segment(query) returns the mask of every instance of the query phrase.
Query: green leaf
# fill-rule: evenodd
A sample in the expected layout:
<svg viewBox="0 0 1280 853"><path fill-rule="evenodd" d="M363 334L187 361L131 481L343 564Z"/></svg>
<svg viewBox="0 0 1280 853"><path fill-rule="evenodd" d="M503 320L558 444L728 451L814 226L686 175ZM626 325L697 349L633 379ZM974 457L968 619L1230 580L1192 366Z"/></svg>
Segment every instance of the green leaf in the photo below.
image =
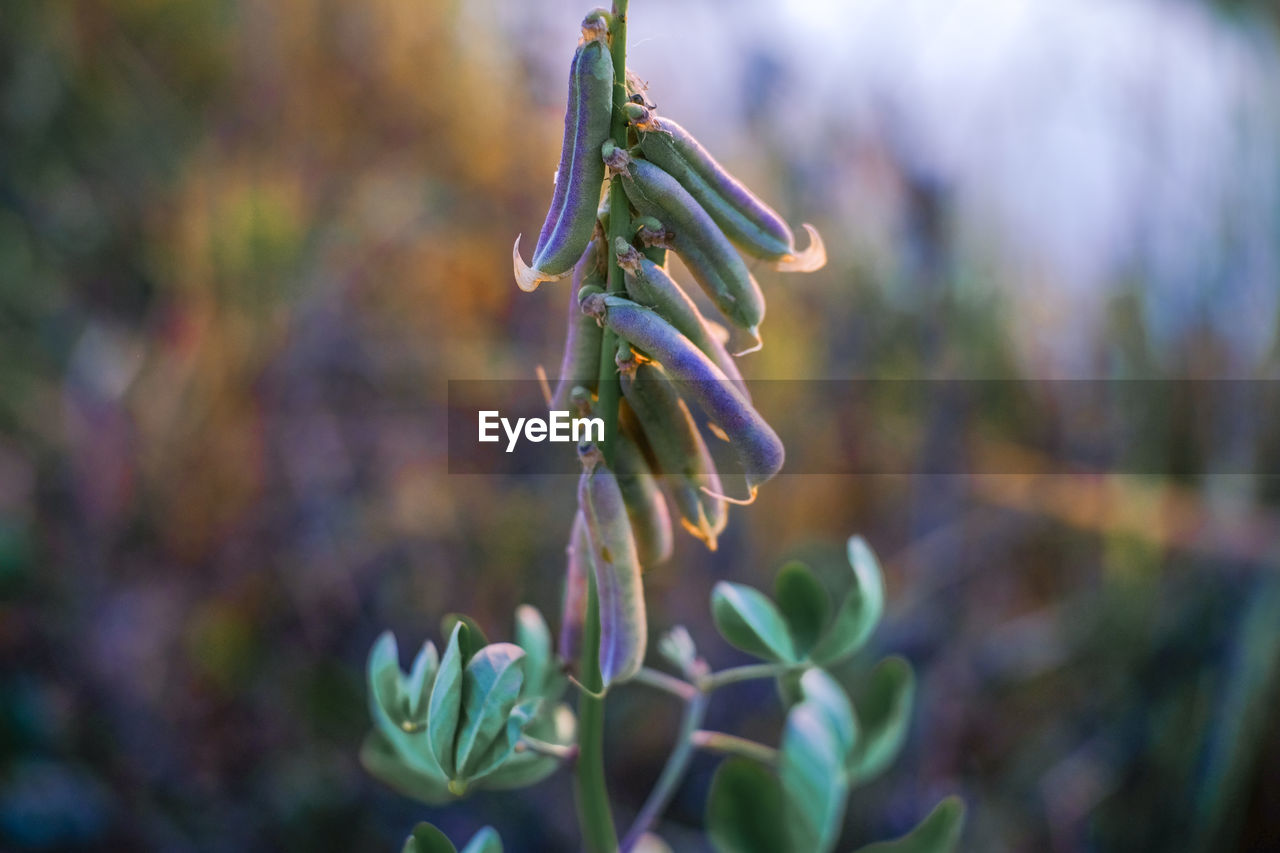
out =
<svg viewBox="0 0 1280 853"><path fill-rule="evenodd" d="M415 659L408 678L404 683L404 697L407 720L417 724L424 724L429 700L429 692L439 665L439 656L434 643L427 641L422 647Z"/></svg>
<svg viewBox="0 0 1280 853"><path fill-rule="evenodd" d="M524 729L529 725L542 703L542 699L529 699L518 704L512 709L504 724L478 758L473 757L468 766L467 778L472 781L479 780L500 769L504 763L516 756L514 750Z"/></svg>
<svg viewBox="0 0 1280 853"><path fill-rule="evenodd" d="M529 750L512 754L495 769L483 776L479 783L483 788L490 790L504 790L527 787L544 779L560 767L561 762L555 758ZM574 742L576 731L576 719L568 705L561 704L549 710L542 710L525 729L526 733L542 740L560 745L568 745Z"/></svg>
<svg viewBox="0 0 1280 853"><path fill-rule="evenodd" d="M867 781L883 772L897 756L906 738L910 724L915 690L915 678L910 664L902 657L889 657L879 662L870 674L866 688L859 693L856 711L861 730L861 737L847 765L852 779L856 782Z"/></svg>
<svg viewBox="0 0 1280 853"><path fill-rule="evenodd" d="M783 853L789 849L784 831L785 822L782 787L775 775L760 764L743 758L729 758L718 767L712 781L707 803L706 825L713 847L721 853Z"/></svg>
<svg viewBox="0 0 1280 853"><path fill-rule="evenodd" d="M477 622L469 616L459 613L448 613L442 619L442 635L451 636L457 624L462 623L466 629L460 637L460 650L462 654L462 664L465 668L472 656L480 649L489 644L487 637Z"/></svg>
<svg viewBox="0 0 1280 853"><path fill-rule="evenodd" d="M530 605L520 605L516 610L515 643L526 652L524 667L525 674L522 695L526 697L545 697L553 700L557 698L563 682L554 663L553 641L548 626L539 611Z"/></svg>
<svg viewBox="0 0 1280 853"><path fill-rule="evenodd" d="M503 845L497 832L491 827L486 826L475 835L461 853L503 853Z"/></svg>
<svg viewBox="0 0 1280 853"><path fill-rule="evenodd" d="M818 669L809 669L802 676L800 686L805 702L813 704L822 714L839 748L838 760L842 764L847 761L858 739L858 729L851 703L843 688L825 671Z"/></svg>
<svg viewBox="0 0 1280 853"><path fill-rule="evenodd" d="M963 826L965 807L958 797L952 796L945 799L914 829L904 837L891 841L873 843L862 848L856 853L948 853L956 848Z"/></svg>
<svg viewBox="0 0 1280 853"><path fill-rule="evenodd" d="M779 608L786 622L797 655L802 656L808 653L818 641L825 627L830 607L827 591L808 566L798 561L793 561L784 565L775 579L775 596Z"/></svg>
<svg viewBox="0 0 1280 853"><path fill-rule="evenodd" d="M456 776L455 747L463 689L463 679L461 642L468 629L465 624L459 621L454 624L446 650L441 662L430 696L428 716L428 740L432 754L448 778Z"/></svg>
<svg viewBox="0 0 1280 853"><path fill-rule="evenodd" d="M817 702L806 700L792 708L787 717L780 750L779 771L785 795L786 826L793 850L809 853L823 853L830 850L838 838L848 790L848 782L843 766L837 734L833 730L825 712Z"/></svg>
<svg viewBox="0 0 1280 853"><path fill-rule="evenodd" d="M809 655L817 664L826 665L848 657L862 647L880 620L884 604L883 576L875 556L861 537L852 537L848 543L848 559L853 572L853 584L824 635Z"/></svg>
<svg viewBox="0 0 1280 853"><path fill-rule="evenodd" d="M765 659L791 662L796 659L787 626L777 608L766 596L751 587L722 581L716 584L712 593L712 613L717 629L728 642L741 650Z"/></svg>
<svg viewBox="0 0 1280 853"><path fill-rule="evenodd" d="M366 737L360 752L360 760L366 771L383 783L405 796L435 805L446 803L454 799L447 788L447 780L439 770L429 771L409 764L377 729Z"/></svg>
<svg viewBox="0 0 1280 853"><path fill-rule="evenodd" d="M384 727L389 724L393 730L400 725L403 705L402 675L399 665L397 642L392 632L384 631L372 647L366 668L371 714L375 721L385 721Z"/></svg>
<svg viewBox="0 0 1280 853"><path fill-rule="evenodd" d="M523 650L511 643L489 644L476 652L467 666L463 677L461 722L457 733L455 749L455 778L467 779L477 770L486 751L504 727L518 699L523 680Z"/></svg>
<svg viewBox="0 0 1280 853"><path fill-rule="evenodd" d="M423 822L416 826L403 847L402 853L457 853L456 848L444 833L433 825Z"/></svg>

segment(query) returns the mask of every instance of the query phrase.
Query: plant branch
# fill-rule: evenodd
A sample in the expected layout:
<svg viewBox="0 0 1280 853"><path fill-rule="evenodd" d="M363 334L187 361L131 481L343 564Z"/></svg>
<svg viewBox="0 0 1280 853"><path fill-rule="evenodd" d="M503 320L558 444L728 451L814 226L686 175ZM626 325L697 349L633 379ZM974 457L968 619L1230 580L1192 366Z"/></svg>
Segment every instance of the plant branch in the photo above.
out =
<svg viewBox="0 0 1280 853"><path fill-rule="evenodd" d="M631 850L665 809L676 790L691 760L695 746L693 737L704 719L709 697L704 693L693 691L689 698L676 740L676 744L652 790L623 840L620 849L624 853Z"/></svg>
<svg viewBox="0 0 1280 853"><path fill-rule="evenodd" d="M691 733L689 740L693 746L709 751L747 758L771 766L776 764L778 757L778 750L749 739L721 732L702 730L698 730Z"/></svg>
<svg viewBox="0 0 1280 853"><path fill-rule="evenodd" d="M696 685L654 669L642 667L631 680L635 682L667 692L686 701L694 699L700 692Z"/></svg>
<svg viewBox="0 0 1280 853"><path fill-rule="evenodd" d="M563 745L551 743L523 734L517 744L517 750L522 751L526 750L558 759L562 761L570 761L577 757L579 748L575 745Z"/></svg>
<svg viewBox="0 0 1280 853"><path fill-rule="evenodd" d="M698 687L704 692L708 693L725 686L743 681L767 678L773 678L794 670L804 668L805 664L754 664L732 668L711 674L700 680Z"/></svg>

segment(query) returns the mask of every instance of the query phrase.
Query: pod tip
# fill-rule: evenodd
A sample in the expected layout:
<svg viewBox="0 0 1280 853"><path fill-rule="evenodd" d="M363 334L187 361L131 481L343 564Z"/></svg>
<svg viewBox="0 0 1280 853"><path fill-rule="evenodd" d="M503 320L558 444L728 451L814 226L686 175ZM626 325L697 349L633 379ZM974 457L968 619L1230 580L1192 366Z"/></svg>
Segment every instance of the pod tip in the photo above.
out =
<svg viewBox="0 0 1280 853"><path fill-rule="evenodd" d="M799 272L803 273L812 272L822 268L828 262L824 243L817 229L809 223L804 223L803 227L809 236L809 245L803 252L786 255L774 265L775 270L783 272Z"/></svg>
<svg viewBox="0 0 1280 853"><path fill-rule="evenodd" d="M745 499L738 499L716 492L705 486L700 487L701 491L711 496L731 504L741 506L749 506L754 503L758 495L758 486L752 484L749 488L749 497Z"/></svg>
<svg viewBox="0 0 1280 853"><path fill-rule="evenodd" d="M763 348L763 341L758 330L758 326L753 326L745 331L753 338L755 342L752 346L731 354L735 357L739 357L759 351Z"/></svg>
<svg viewBox="0 0 1280 853"><path fill-rule="evenodd" d="M569 274L568 272L558 275L549 275L526 264L521 257L519 250L520 240L522 235L518 235L513 246L513 264L514 276L517 284L522 291L529 292L536 290L541 282L548 281L554 281L564 277Z"/></svg>

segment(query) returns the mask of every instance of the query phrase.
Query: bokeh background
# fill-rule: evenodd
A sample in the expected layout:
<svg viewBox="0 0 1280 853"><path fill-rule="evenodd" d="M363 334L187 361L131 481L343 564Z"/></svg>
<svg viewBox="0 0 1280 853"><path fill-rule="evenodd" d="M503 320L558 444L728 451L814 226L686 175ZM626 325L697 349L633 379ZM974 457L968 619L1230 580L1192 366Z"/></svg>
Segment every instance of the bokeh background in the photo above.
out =
<svg viewBox="0 0 1280 853"><path fill-rule="evenodd" d="M518 795L481 795L445 809L422 808L373 783L355 760L367 723L362 667L373 638L390 626L407 647L437 635L442 613L465 610L501 639L523 600L554 617L574 490L564 477L449 476L444 411L448 379L529 379L536 364L558 364L563 290L516 291L508 258L513 235L539 227L557 159L567 63L587 4L505 0L6 0L0 12L0 850L395 850L415 820L431 819L460 839L491 822L514 851L574 849L572 790L565 773ZM1255 382L1276 378L1280 221L1280 17L1270 0L809 0L634 0L630 60L660 108L686 125L793 221L812 220L826 235L832 263L814 276L760 275L769 300L768 347L742 364L752 378L1202 379L1131 443L1153 474L1071 476L1013 443L988 442L987 451L1019 460L1017 476L782 476L734 518L715 555L682 538L674 561L646 579L654 630L683 622L715 665L742 661L709 627L708 590L721 577L766 587L779 561L798 552L832 563L849 533L866 535L886 564L891 608L874 650L908 655L922 678L910 743L892 771L851 799L845 846L903 832L949 791L969 802L968 851L1280 850L1280 487L1280 413L1257 402ZM622 689L609 702L608 757L620 822L638 807L663 761L678 712L664 696ZM894 432L916 446L921 470L954 448L960 414L999 430L1020 413L973 406L959 385ZM714 704L709 725L771 739L781 723L771 687L747 684ZM677 850L693 850L713 760L699 758L659 830ZM1079 414L1045 399L1065 449Z"/></svg>

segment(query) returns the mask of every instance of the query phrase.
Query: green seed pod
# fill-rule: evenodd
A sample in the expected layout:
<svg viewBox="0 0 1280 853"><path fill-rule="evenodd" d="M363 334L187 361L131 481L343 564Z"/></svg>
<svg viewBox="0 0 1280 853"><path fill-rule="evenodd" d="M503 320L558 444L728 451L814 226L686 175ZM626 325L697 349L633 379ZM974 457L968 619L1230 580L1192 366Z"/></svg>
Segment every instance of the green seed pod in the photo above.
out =
<svg viewBox="0 0 1280 853"><path fill-rule="evenodd" d="M615 246L618 262L625 274L625 285L628 295L637 303L653 309L669 321L676 329L687 337L714 362L745 396L749 396L735 362L723 345L713 334L694 302L666 272L620 238Z"/></svg>
<svg viewBox="0 0 1280 853"><path fill-rule="evenodd" d="M671 521L666 501L656 478L642 452L632 436L620 430L616 447L616 476L623 496L642 568L648 568L666 561L673 552L673 537Z"/></svg>
<svg viewBox="0 0 1280 853"><path fill-rule="evenodd" d="M811 225L804 225L811 241L805 252L797 252L793 232L779 215L713 158L697 140L676 122L668 118L659 118L643 105L632 103L625 107L628 120L639 133L640 148L645 157L674 177L704 209L734 244L752 256L776 262L776 268L783 271L812 272L825 265L826 255L820 235Z"/></svg>
<svg viewBox="0 0 1280 853"><path fill-rule="evenodd" d="M643 351L661 365L674 382L679 383L680 392L694 400L711 420L725 433L744 467L748 485L753 497L757 487L780 471L785 459L785 451L777 434L733 385L719 368L686 337L655 312L620 296L593 294L583 302L583 310L597 317L622 338Z"/></svg>
<svg viewBox="0 0 1280 853"><path fill-rule="evenodd" d="M661 369L654 364L633 359L619 363L621 384L624 398L642 428L654 457L657 471L664 476L684 527L712 550L716 549L718 536L728 522L725 501L718 496L723 488L709 451L686 405Z"/></svg>
<svg viewBox="0 0 1280 853"><path fill-rule="evenodd" d="M586 520L587 534L596 580L600 621L600 643L599 660L604 690L614 683L630 679L641 667L647 641L647 625L640 564L624 501L616 477L604 464L599 450L592 446L582 454L584 470L579 483L579 506Z"/></svg>
<svg viewBox="0 0 1280 853"><path fill-rule="evenodd" d="M671 234L671 244L700 285L719 310L733 323L759 340L758 327L765 314L763 294L741 257L708 214L677 180L655 164L630 157L608 141L602 148L603 157L610 170L622 176L623 188L632 204L641 215L656 218Z"/></svg>
<svg viewBox="0 0 1280 853"><path fill-rule="evenodd" d="M598 155L600 147L609 136L612 110L613 68L602 19L593 13L583 24L583 41L576 50L570 69L564 138L553 198L533 254L532 265L526 265L520 256L518 236L513 247L513 264L516 281L522 290L533 291L541 282L560 279L570 271L586 249L596 225L596 213L604 177L604 168Z"/></svg>
<svg viewBox="0 0 1280 853"><path fill-rule="evenodd" d="M593 241L575 268L575 286L569 296L567 332L557 385L551 401L551 410L570 410L570 393L574 387L579 386L594 390L597 384L603 330L593 319L584 315L580 308L579 299L580 286L598 286L604 283L605 275L598 241Z"/></svg>

